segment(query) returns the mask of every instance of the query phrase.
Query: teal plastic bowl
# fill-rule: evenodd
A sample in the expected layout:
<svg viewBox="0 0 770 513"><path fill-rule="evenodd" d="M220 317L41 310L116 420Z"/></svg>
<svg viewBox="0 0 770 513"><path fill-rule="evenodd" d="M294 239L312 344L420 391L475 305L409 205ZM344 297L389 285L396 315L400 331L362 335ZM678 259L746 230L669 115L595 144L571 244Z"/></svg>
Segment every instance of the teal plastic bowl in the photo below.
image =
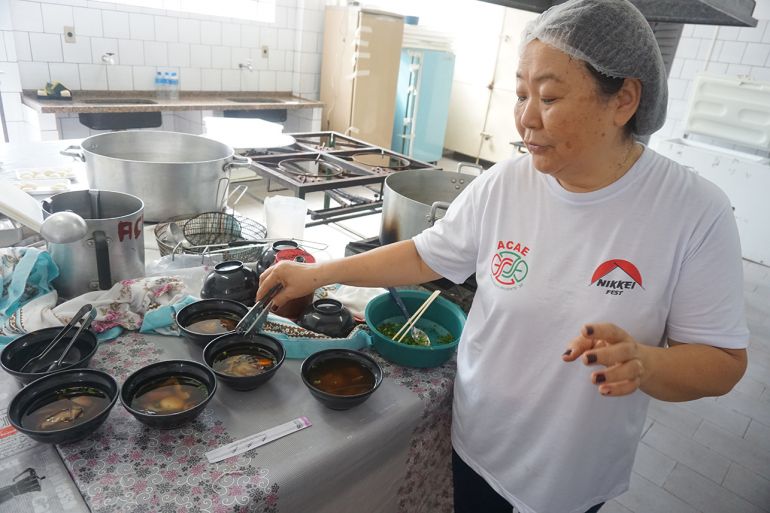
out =
<svg viewBox="0 0 770 513"><path fill-rule="evenodd" d="M437 297L417 323L416 326L427 333L432 342L432 346L414 346L393 341L378 330L378 326L388 322L404 325L405 319L387 292L370 300L365 309L365 320L372 333L372 343L375 349L387 360L402 366L425 368L438 366L450 359L457 347L467 317L459 306L441 296ZM399 290L398 294L402 299L408 311L413 314L431 294L429 292L416 290ZM454 341L444 344L436 344L436 339L448 333L454 337Z"/></svg>

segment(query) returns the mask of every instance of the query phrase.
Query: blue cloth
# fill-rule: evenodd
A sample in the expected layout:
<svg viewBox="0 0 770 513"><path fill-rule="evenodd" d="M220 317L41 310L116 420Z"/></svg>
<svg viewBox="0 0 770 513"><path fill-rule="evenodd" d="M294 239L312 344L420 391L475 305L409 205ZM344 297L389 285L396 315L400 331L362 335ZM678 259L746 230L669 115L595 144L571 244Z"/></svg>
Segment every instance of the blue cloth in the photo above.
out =
<svg viewBox="0 0 770 513"><path fill-rule="evenodd" d="M197 298L189 295L174 304L159 307L145 313L140 329L140 333L156 333L164 335L179 335L178 331L174 330L176 313L186 306L198 300Z"/></svg>
<svg viewBox="0 0 770 513"><path fill-rule="evenodd" d="M51 283L59 274L59 270L48 252L33 248L8 248L0 251L0 276L2 276L2 296L0 296L0 325L18 309L25 303L53 290Z"/></svg>

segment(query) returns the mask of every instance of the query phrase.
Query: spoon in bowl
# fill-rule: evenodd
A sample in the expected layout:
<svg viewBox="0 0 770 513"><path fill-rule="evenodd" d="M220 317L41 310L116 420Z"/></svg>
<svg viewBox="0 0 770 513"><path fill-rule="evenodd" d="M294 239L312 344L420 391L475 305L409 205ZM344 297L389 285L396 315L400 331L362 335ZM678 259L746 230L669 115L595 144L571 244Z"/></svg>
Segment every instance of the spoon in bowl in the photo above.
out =
<svg viewBox="0 0 770 513"><path fill-rule="evenodd" d="M409 332L409 333L412 338L418 345L427 346L431 345L429 337L424 331L414 325ZM392 287L388 287L387 289L392 299L398 307L405 319L407 323L411 317L396 289Z"/></svg>

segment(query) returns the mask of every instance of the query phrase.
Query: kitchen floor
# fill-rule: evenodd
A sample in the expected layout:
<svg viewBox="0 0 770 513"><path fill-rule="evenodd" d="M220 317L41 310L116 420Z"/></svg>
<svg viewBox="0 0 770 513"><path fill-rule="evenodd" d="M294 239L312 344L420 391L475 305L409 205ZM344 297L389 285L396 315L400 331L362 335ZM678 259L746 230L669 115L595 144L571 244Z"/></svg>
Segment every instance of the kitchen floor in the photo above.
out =
<svg viewBox="0 0 770 513"><path fill-rule="evenodd" d="M684 403L668 403L655 400L651 401L643 436L639 446L629 491L604 506L600 513L770 513L770 268L744 260L744 286L748 321L752 336L749 349L748 371L731 393L719 398L707 398ZM304 239L329 246L324 250L311 250L318 259L342 258L347 242L379 235L380 215L370 215L334 224L306 228ZM263 223L265 219L262 200L266 195L266 179L244 183L250 188L235 207L239 213ZM307 198L312 208L321 208L323 193L313 193ZM443 158L439 166L454 171L458 163ZM147 260L158 257L157 250L148 246Z"/></svg>

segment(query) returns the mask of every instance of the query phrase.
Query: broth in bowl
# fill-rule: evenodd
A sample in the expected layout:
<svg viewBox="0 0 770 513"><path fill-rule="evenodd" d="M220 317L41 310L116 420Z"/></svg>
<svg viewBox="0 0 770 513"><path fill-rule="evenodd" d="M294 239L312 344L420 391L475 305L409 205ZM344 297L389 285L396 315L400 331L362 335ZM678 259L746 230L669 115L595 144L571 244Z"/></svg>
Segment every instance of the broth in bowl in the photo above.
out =
<svg viewBox="0 0 770 513"><path fill-rule="evenodd" d="M191 409L205 401L209 394L207 386L197 379L187 376L170 376L151 380L139 387L130 402L130 407L142 413L153 415L165 415L177 413Z"/></svg>
<svg viewBox="0 0 770 513"><path fill-rule="evenodd" d="M371 390L375 384L375 377L371 370L360 362L346 358L328 358L311 365L307 371L306 378L311 385L329 394L349 396L365 393Z"/></svg>
<svg viewBox="0 0 770 513"><path fill-rule="evenodd" d="M56 390L49 394L44 395L33 403L22 416L20 424L24 428L37 431L53 431L79 425L91 420L107 408L112 401L105 392L97 388L89 386L73 386Z"/></svg>
<svg viewBox="0 0 770 513"><path fill-rule="evenodd" d="M262 347L256 346L244 346L224 351L215 357L212 367L215 371L231 376L241 377L258 375L271 369L277 364L277 359L274 354Z"/></svg>
<svg viewBox="0 0 770 513"><path fill-rule="evenodd" d="M234 330L240 319L237 315L225 312L206 312L192 316L187 322L186 327L187 330L197 333L210 335L219 334L223 334Z"/></svg>

